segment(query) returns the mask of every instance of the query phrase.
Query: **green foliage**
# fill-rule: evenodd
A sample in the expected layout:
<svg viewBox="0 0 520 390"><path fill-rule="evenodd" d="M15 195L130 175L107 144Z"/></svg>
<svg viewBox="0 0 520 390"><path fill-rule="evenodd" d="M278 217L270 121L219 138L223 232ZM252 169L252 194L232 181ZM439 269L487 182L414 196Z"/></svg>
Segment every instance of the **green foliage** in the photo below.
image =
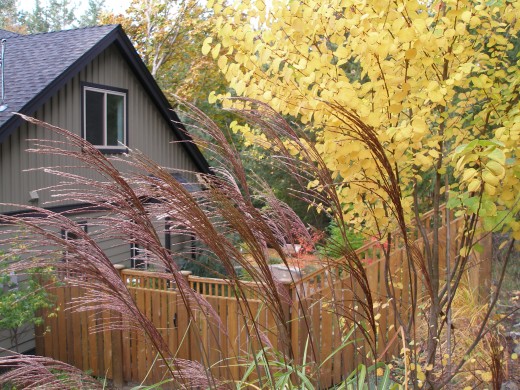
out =
<svg viewBox="0 0 520 390"><path fill-rule="evenodd" d="M99 20L104 8L105 0L88 0L88 8L83 15L79 18L78 22L80 27L93 26L98 24Z"/></svg>
<svg viewBox="0 0 520 390"><path fill-rule="evenodd" d="M269 264L273 265L282 264L283 262L281 258L277 256L273 256L269 257Z"/></svg>
<svg viewBox="0 0 520 390"><path fill-rule="evenodd" d="M402 386L394 382L390 378L390 368L383 363L377 363L377 364L367 367L365 365L361 364L339 385L333 388L336 390L367 390L371 389L378 390L394 390L402 388Z"/></svg>
<svg viewBox="0 0 520 390"><path fill-rule="evenodd" d="M26 27L28 33L38 33L61 30L61 29L73 27L77 19L74 13L74 7L70 0L50 0L47 5L43 5L39 0L35 0L35 5L32 11L23 13L20 16L19 22Z"/></svg>
<svg viewBox="0 0 520 390"><path fill-rule="evenodd" d="M29 11L20 11L17 6L15 0L2 0L0 3L0 28L24 34L28 33L30 34L56 31L69 28L93 26L99 24L101 15L104 11L105 0L89 0L87 9L81 16L77 12L76 4L70 0L46 0L48 1L35 0L33 8Z"/></svg>
<svg viewBox="0 0 520 390"><path fill-rule="evenodd" d="M316 381L315 375L319 372L319 367L314 367L310 364L294 365L287 361L281 353L268 349L262 349L256 355L254 361L248 365L242 378L236 385L236 389L243 389L260 387L265 388L294 390L298 389L305 390L314 390ZM395 390L403 388L390 379L390 367L382 362L380 362L368 367L361 364L343 381L334 387L335 390ZM353 335L353 327L347 334L341 347L332 352L321 365L354 341L349 338ZM251 380L252 373L253 375L259 367L270 368L271 370L265 369L266 375L259 380L257 379ZM297 383L293 383L296 378Z"/></svg>
<svg viewBox="0 0 520 390"><path fill-rule="evenodd" d="M280 166L281 162L276 160L270 152L249 144L248 140L244 141L240 136L240 142L233 142L239 149L246 169L254 175L256 175L266 182L272 189L275 196L280 200L288 204L291 208L305 223L313 226L320 230L324 229L329 224L330 220L328 216L324 213L320 213L313 207L309 207L309 202L301 198L300 187L297 179ZM238 137L237 133L233 133L234 137Z"/></svg>
<svg viewBox="0 0 520 390"><path fill-rule="evenodd" d="M324 256L335 258L340 258L345 252L344 248L346 247L347 243L355 250L361 247L365 242L365 238L361 234L357 233L351 229L346 229L346 236L347 240L345 241L344 237L340 228L334 222L329 225L328 230L329 235L324 245L318 248L320 254Z"/></svg>
<svg viewBox="0 0 520 390"><path fill-rule="evenodd" d="M16 4L15 0L0 0L0 28L5 29L10 27L10 26L16 18L17 15Z"/></svg>
<svg viewBox="0 0 520 390"><path fill-rule="evenodd" d="M16 347L18 343L18 329L25 325L41 325L43 322L43 317L37 313L38 310L51 308L53 305L53 299L41 285L41 280L48 277L49 271L37 268L32 270L26 271L25 280L18 283L16 279L18 276L5 271L9 263L17 260L12 258L2 258L0 262L0 329L6 329L10 331Z"/></svg>
<svg viewBox="0 0 520 390"><path fill-rule="evenodd" d="M191 271L194 275L202 277L216 278L220 278L225 277L226 273L225 269L220 262L216 261L214 257L208 254L203 251L199 251L195 259L185 259L180 265L182 270Z"/></svg>

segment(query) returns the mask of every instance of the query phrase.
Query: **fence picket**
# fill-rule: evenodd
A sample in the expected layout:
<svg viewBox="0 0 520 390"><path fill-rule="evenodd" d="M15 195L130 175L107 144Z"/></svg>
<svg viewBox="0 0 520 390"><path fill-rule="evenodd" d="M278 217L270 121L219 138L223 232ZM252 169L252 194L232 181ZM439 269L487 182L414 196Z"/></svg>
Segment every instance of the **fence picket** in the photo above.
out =
<svg viewBox="0 0 520 390"><path fill-rule="evenodd" d="M233 287L229 281L188 276L187 281L194 290L202 295L220 318L221 324L208 316L207 309L189 299L189 309L180 296L171 274L122 269L121 277L140 311L154 323L175 358L197 361L211 367L212 374L220 380L239 380L265 340L260 341L251 321L255 320L259 331L281 352L287 354L292 347L294 361L288 364L308 364L311 370L325 361L329 354L344 342L359 339L355 344L348 345L324 364L316 379L316 384L324 388L332 386L348 375L360 363L370 362L375 356L367 358L369 347L359 328L347 341L343 338L352 325L353 306L358 305L353 297L363 300L364 294L359 284L344 270L340 271L332 266L304 278L300 281L284 285L293 302L282 304L289 331L288 335L279 335L283 324L277 324L277 318L262 298L262 294L256 283L244 282L249 313L243 300L237 301ZM121 381L141 383L158 355L145 335L134 330L93 332L119 318L115 312L75 312L64 309L77 297L84 293L81 288L60 286L48 288L56 295L56 304L60 309L56 317L48 317L39 332L50 326L51 331L37 337L37 350L48 356L73 364L98 376L119 377ZM378 320L377 338L376 354L387 360L398 352L399 346L394 336L397 331L396 314L386 298L384 254L380 243L369 243L358 250L359 257L365 261L369 288L373 297ZM411 302L409 287L411 282L403 239L396 235L395 248L390 253L389 269L396 291L396 306L403 316L409 313ZM489 283L490 235L482 239L485 251L472 259L468 273L474 286ZM454 257L459 249L461 218L450 222L450 254ZM162 362L157 361L146 382L155 384L164 377L166 370ZM445 277L446 228L442 227L439 233L443 238L441 245L441 276ZM432 212L423 217L427 231L431 235ZM421 280L418 284L418 299L423 298L426 292L424 284ZM265 375L265 370L258 370L248 378L254 380L260 375ZM421 251L425 251L422 239L412 243ZM302 356L307 343L309 343L305 362Z"/></svg>

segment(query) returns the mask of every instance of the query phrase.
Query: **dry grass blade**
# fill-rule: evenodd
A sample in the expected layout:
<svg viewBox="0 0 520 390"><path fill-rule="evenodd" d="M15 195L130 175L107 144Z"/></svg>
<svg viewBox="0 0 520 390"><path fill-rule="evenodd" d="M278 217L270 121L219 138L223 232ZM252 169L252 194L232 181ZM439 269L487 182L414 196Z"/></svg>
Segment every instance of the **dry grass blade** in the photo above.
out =
<svg viewBox="0 0 520 390"><path fill-rule="evenodd" d="M68 364L48 358L38 356L24 355L14 355L12 356L0 358L0 368L6 368L10 370L0 376L0 386L9 385L19 388L30 389L39 389L60 390L65 388L72 389L83 389L87 390L104 389L103 384L80 370Z"/></svg>

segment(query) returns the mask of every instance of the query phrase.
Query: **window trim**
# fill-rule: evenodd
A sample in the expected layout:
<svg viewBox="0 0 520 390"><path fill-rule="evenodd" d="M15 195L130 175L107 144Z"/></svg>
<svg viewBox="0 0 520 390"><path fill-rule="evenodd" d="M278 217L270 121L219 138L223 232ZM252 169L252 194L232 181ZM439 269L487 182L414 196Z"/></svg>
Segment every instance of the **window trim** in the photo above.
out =
<svg viewBox="0 0 520 390"><path fill-rule="evenodd" d="M62 239L67 240L76 240L80 238L68 230L63 228L61 230L61 235ZM84 232L88 234L88 225L87 221L80 221L76 222ZM65 249L62 253L62 257L61 261L67 263L69 262L68 255L68 253ZM72 271L67 269L64 275L64 276L68 277L71 276Z"/></svg>
<svg viewBox="0 0 520 390"><path fill-rule="evenodd" d="M106 94L110 94L123 96L124 100L123 128L124 146L102 145L92 145L104 154L111 154L124 153L128 152L129 139L128 124L128 114L129 116L128 103L129 99L128 94L128 89L126 89L98 84L93 83L81 82L81 135L84 140L86 140L86 91L90 90L91 91L100 92L105 94L104 119L104 123L103 136L105 144L106 142L106 120L107 122L106 113Z"/></svg>
<svg viewBox="0 0 520 390"><path fill-rule="evenodd" d="M149 261L148 256L145 251L144 248L140 247L138 243L130 242L130 268L140 270L147 270L149 267Z"/></svg>

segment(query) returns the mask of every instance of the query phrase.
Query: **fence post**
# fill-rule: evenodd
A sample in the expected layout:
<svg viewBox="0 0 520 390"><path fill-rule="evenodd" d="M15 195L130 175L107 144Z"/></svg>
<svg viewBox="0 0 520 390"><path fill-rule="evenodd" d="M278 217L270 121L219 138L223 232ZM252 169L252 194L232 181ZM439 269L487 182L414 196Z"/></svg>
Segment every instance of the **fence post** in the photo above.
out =
<svg viewBox="0 0 520 390"><path fill-rule="evenodd" d="M291 279L287 278L288 279L280 279L279 281L283 286L286 296L281 298L287 298L285 301L282 299L282 307L284 319L285 326L278 330L278 349L285 352L288 356L292 356L293 350L292 352L293 347L291 344L291 329L292 325L291 320L291 309L293 296L293 292L294 286ZM282 334L282 332L285 328L287 330L287 334Z"/></svg>
<svg viewBox="0 0 520 390"><path fill-rule="evenodd" d="M122 334L122 330L112 330L111 334L112 350L112 373L113 389L122 389L124 385L123 368L123 357ZM123 279L122 271L125 269L125 266L121 264L115 264L114 267L119 273L120 277ZM121 322L122 318L120 313L114 313L115 320Z"/></svg>
<svg viewBox="0 0 520 390"><path fill-rule="evenodd" d="M192 274L192 271L186 270L181 270L180 273L185 279L188 283L189 282L189 278Z"/></svg>

